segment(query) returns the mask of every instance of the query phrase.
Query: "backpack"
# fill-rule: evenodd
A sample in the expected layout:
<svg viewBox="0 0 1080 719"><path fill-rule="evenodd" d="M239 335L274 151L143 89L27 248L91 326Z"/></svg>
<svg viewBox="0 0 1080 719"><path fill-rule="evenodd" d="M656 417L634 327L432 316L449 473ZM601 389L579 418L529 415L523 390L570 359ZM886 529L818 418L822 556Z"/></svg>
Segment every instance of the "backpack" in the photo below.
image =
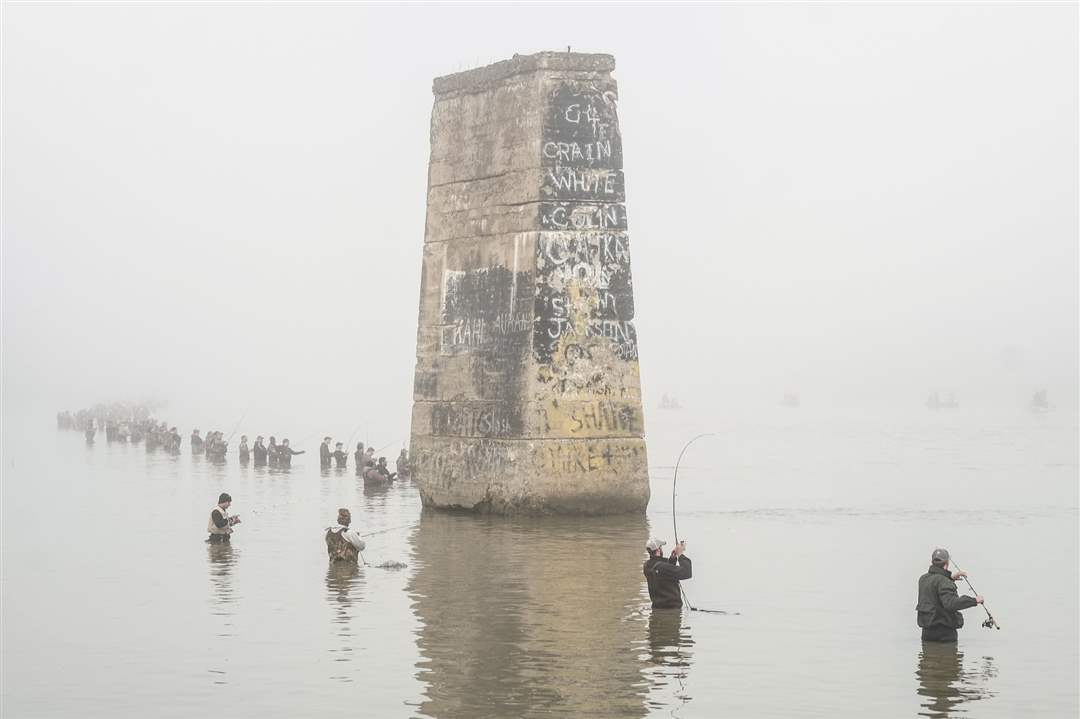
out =
<svg viewBox="0 0 1080 719"><path fill-rule="evenodd" d="M326 541L328 554L330 561L346 561L355 563L358 559L358 551L355 546L348 541L342 536L343 530L337 531L333 528L326 529Z"/></svg>

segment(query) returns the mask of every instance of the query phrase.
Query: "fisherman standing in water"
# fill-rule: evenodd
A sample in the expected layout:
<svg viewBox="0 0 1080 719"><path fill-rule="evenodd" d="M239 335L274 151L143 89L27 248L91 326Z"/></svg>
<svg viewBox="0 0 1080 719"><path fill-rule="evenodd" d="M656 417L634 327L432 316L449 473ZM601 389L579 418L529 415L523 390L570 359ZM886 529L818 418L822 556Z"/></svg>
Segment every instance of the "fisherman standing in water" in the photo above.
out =
<svg viewBox="0 0 1080 719"><path fill-rule="evenodd" d="M282 442L278 447L277 453L279 466L286 468L291 467L291 460L292 456L305 453L305 450L293 450L289 445L289 441L287 438L282 440Z"/></svg>
<svg viewBox="0 0 1080 719"><path fill-rule="evenodd" d="M331 437L325 436L320 446L320 468L329 468L331 465L331 453L329 445Z"/></svg>
<svg viewBox="0 0 1080 719"><path fill-rule="evenodd" d="M657 538L651 538L645 546L650 558L643 564L643 572L647 581L649 593L653 609L680 608L682 604L680 581L690 579L692 575L692 564L690 559L683 554L685 550L685 540L676 545L669 558L663 557L663 546L667 543Z"/></svg>
<svg viewBox="0 0 1080 719"><path fill-rule="evenodd" d="M232 527L241 522L239 516L230 516L228 512L232 499L228 493L223 493L219 495L218 505L211 510L208 526L209 537L207 541L211 543L218 543L229 542L233 531Z"/></svg>
<svg viewBox="0 0 1080 719"><path fill-rule="evenodd" d="M963 571L949 572L950 555L946 549L938 548L933 551L930 566L927 572L919 578L918 585L917 624L922 630L922 640L937 642L956 642L958 638L957 629L963 627L964 621L961 611L983 603L983 596L958 595L955 580L968 576Z"/></svg>
<svg viewBox="0 0 1080 719"><path fill-rule="evenodd" d="M346 468L347 464L348 454L343 449L343 443L337 442L335 447L335 451L331 454L336 463L336 467L341 469Z"/></svg>
<svg viewBox="0 0 1080 719"><path fill-rule="evenodd" d="M336 526L327 528L325 538L330 562L346 562L357 563L359 554L366 546L358 533L350 528L351 520L351 512L346 508L339 508Z"/></svg>
<svg viewBox="0 0 1080 719"><path fill-rule="evenodd" d="M248 463L250 456L250 451L248 443L248 439L246 435L242 435L238 449L239 459L242 464Z"/></svg>
<svg viewBox="0 0 1080 719"><path fill-rule="evenodd" d="M263 443L263 436L257 436L254 444L252 450L254 457L254 462L255 466L265 466L267 462L268 451L266 447Z"/></svg>

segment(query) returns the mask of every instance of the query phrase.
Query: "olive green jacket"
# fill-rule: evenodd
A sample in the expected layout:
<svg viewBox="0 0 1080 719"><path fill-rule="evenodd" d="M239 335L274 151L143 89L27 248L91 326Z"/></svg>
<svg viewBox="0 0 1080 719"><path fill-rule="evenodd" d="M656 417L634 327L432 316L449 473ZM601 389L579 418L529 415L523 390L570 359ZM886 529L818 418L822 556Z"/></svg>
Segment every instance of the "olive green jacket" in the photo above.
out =
<svg viewBox="0 0 1080 719"><path fill-rule="evenodd" d="M927 573L920 577L918 583L917 623L919 627L926 628L936 626L944 626L956 629L963 627L964 622L961 610L978 605L974 597L958 595L957 587L950 573L941 567L931 565Z"/></svg>

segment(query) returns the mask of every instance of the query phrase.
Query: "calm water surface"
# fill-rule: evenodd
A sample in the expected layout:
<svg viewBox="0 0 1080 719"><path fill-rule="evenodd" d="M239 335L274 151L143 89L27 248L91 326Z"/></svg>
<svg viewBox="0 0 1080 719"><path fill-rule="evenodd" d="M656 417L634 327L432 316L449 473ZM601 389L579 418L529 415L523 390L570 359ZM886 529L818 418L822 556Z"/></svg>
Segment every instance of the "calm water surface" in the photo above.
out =
<svg viewBox="0 0 1080 719"><path fill-rule="evenodd" d="M888 418L778 410L761 417L714 420L687 412L651 412L648 424L653 496L647 518L513 520L422 512L413 485L368 488L349 470L319 470L313 442L288 471L240 466L234 454L222 466L184 452L178 457L103 440L88 448L79 433L54 431L49 416L5 422L3 465L3 717L191 717L210 711L236 717L308 716L332 712L384 717L840 717L1064 717L1078 713L1078 451L1075 413L987 415L961 411ZM984 630L972 609L958 647L922 646L914 622L915 582L935 544L950 547L1005 629ZM641 570L648 534L671 538L671 463L686 438L710 429L719 435L693 445L679 473L678 520L696 571L686 588L692 602L728 615L649 610ZM362 532L408 526L368 538L367 562L404 561L406 569L328 567L322 533L340 507L349 507ZM206 518L220 491L229 491L243 520L230 547L204 544ZM272 428L244 427L249 436Z"/></svg>

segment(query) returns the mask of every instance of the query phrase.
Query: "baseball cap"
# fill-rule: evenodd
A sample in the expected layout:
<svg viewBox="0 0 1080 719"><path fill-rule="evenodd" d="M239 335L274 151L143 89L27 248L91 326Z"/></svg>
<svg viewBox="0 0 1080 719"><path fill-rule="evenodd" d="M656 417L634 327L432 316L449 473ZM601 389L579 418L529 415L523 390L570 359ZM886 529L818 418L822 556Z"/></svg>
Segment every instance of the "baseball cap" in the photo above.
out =
<svg viewBox="0 0 1080 719"><path fill-rule="evenodd" d="M941 548L936 548L932 554L932 562L935 564L944 564L950 560L950 555L947 549Z"/></svg>
<svg viewBox="0 0 1080 719"><path fill-rule="evenodd" d="M654 537L647 542L646 547L647 551L653 552L665 546L666 542L658 538Z"/></svg>

